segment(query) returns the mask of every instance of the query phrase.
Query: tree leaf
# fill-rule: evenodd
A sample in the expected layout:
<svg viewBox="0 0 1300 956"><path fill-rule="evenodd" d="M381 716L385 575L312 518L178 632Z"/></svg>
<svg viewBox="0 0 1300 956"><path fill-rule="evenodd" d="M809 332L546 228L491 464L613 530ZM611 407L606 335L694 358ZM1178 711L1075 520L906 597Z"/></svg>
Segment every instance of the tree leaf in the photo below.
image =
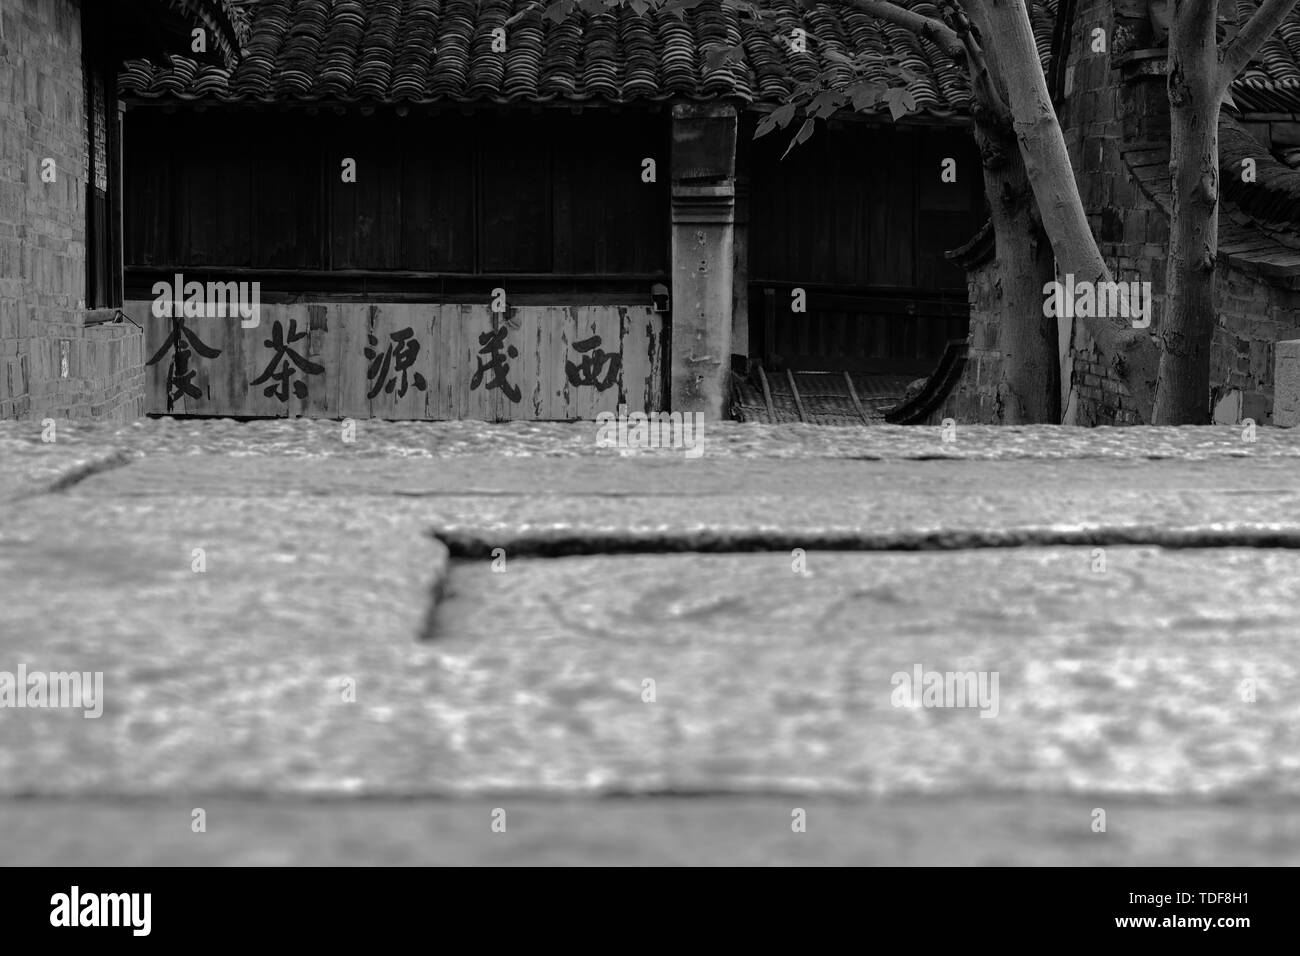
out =
<svg viewBox="0 0 1300 956"><path fill-rule="evenodd" d="M575 0L556 0L544 9L543 18L558 23L562 21L571 13L575 6Z"/></svg>
<svg viewBox="0 0 1300 956"><path fill-rule="evenodd" d="M916 110L917 105L913 96L905 87L894 87L885 91L881 97L888 105L892 119L896 121L905 115Z"/></svg>
<svg viewBox="0 0 1300 956"><path fill-rule="evenodd" d="M880 83L873 81L865 81L852 85L848 90L854 111L863 112L870 110L876 106L886 88Z"/></svg>
<svg viewBox="0 0 1300 956"><path fill-rule="evenodd" d="M776 123L783 129L787 127L794 118L796 110L796 104L792 103L788 103L779 107L770 114Z"/></svg>
<svg viewBox="0 0 1300 956"><path fill-rule="evenodd" d="M838 111L845 101L843 94L834 90L826 90L817 94L805 109L817 118L826 119Z"/></svg>
<svg viewBox="0 0 1300 956"><path fill-rule="evenodd" d="M791 140L781 158L784 159L791 151L794 147L807 141L812 135L815 129L815 121L811 118L807 118L797 133Z"/></svg>

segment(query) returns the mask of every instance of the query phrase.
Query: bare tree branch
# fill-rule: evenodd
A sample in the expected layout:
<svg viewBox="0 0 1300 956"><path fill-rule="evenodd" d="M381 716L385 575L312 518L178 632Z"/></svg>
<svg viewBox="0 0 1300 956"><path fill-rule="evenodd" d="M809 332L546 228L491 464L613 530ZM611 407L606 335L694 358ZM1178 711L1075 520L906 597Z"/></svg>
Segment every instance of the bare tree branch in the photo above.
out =
<svg viewBox="0 0 1300 956"><path fill-rule="evenodd" d="M999 94L992 78L984 53L964 12L954 4L943 4L947 23L917 13L887 0L840 0L841 4L885 21L894 23L932 42L955 61L967 69L976 101L993 123L1010 127L1012 120L1011 112Z"/></svg>
<svg viewBox="0 0 1300 956"><path fill-rule="evenodd" d="M1296 6L1297 0L1263 0L1256 12L1231 41L1221 48L1219 55L1220 69L1218 78L1220 93L1226 92L1233 81L1247 66L1250 59L1270 36L1274 34L1282 22Z"/></svg>
<svg viewBox="0 0 1300 956"><path fill-rule="evenodd" d="M953 0L943 0L941 7L945 18L959 37L963 45L973 94L978 108L984 111L987 121L1008 130L1012 129L1013 121L1012 112L999 93L983 50L977 38L978 32L964 10Z"/></svg>
<svg viewBox="0 0 1300 956"><path fill-rule="evenodd" d="M940 21L917 13L885 0L839 0L842 4L883 20L897 24L936 44L945 53L961 63L967 51L956 32Z"/></svg>
<svg viewBox="0 0 1300 956"><path fill-rule="evenodd" d="M504 24L505 27L511 27L517 22L523 19L530 13L542 5L536 0L528 6L522 8L506 20Z"/></svg>

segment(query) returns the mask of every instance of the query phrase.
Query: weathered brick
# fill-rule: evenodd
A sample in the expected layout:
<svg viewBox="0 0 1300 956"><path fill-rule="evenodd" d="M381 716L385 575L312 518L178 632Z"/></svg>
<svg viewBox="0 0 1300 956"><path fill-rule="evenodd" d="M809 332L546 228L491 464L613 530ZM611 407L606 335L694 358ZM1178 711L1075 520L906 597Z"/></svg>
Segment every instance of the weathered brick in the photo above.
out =
<svg viewBox="0 0 1300 956"><path fill-rule="evenodd" d="M85 192L88 156L81 41L81 4L76 0L6 0L0 11L0 298L0 418L74 414L135 417L143 406L143 340L138 330L102 332L82 329L86 276L86 225ZM41 178L42 159L53 158L58 178L51 184ZM59 342L67 341L68 378L64 380ZM118 344L136 339L129 349ZM120 383L129 377L129 389Z"/></svg>

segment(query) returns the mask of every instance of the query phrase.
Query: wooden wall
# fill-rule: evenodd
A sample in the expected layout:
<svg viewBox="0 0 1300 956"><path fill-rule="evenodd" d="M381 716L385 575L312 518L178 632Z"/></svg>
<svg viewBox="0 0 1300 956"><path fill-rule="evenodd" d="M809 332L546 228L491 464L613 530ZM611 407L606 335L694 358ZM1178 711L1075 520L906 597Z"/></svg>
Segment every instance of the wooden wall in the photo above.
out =
<svg viewBox="0 0 1300 956"><path fill-rule="evenodd" d="M665 401L663 316L651 310L651 285L668 277L668 114L662 113L480 111L473 114L378 111L372 115L215 109L165 111L142 106L127 112L126 251L128 311L146 328L148 412L177 414L445 419L578 419L619 406L658 411ZM184 338L178 382L171 320L151 316L151 285L176 273L197 281L259 281L263 291L260 327L244 331L237 320L191 319L187 327L215 356L205 357ZM277 350L273 337L295 335L285 381L262 377ZM500 360L510 365L502 387L492 387L491 351L479 338L505 329ZM394 357L419 342L403 394ZM512 307L503 315L493 314L487 304L500 287ZM654 183L641 177L646 157L659 165ZM355 161L355 182L343 181L343 160ZM390 345L390 389L381 370Z"/></svg>
<svg viewBox="0 0 1300 956"><path fill-rule="evenodd" d="M600 325L605 350L615 341L626 360L624 391L660 400L663 386L642 381L654 363L631 357L659 349L660 317L649 311L650 285L669 278L668 114L662 112L564 111L347 115L217 109L164 111L146 106L128 111L125 209L127 296L144 300L153 281L181 271L187 278L262 281L266 316L259 334L224 343L222 372L209 371L201 400L179 397L186 411L207 414L294 414L295 396L282 403L247 394L274 315L297 319L326 370L326 392L302 402L306 414L570 418L610 400L613 389L587 399L555 385L584 323ZM740 126L737 173L748 178L749 285L737 293L749 303L750 354L798 369L927 372L949 339L966 334L965 276L943 253L967 241L983 219L982 182L974 144L967 130L851 123L819 131L782 161L789 131L754 142L751 115ZM424 336L420 360L456 363L421 373L439 386L427 397L375 398L359 410L355 367L370 322L382 333L392 314ZM511 369L528 376L527 396L518 403L472 394L470 349L491 318L484 304L497 286L507 290L517 327L531 345ZM151 411L166 411L165 364L153 367ZM146 337L150 356L166 341L169 328L153 324ZM957 183L942 182L942 159L957 160ZM342 159L356 160L356 183L342 182ZM794 313L790 291L803 288L808 311ZM642 179L643 160L657 162L656 183Z"/></svg>
<svg viewBox="0 0 1300 956"><path fill-rule="evenodd" d="M126 268L216 267L337 273L394 272L453 275L666 275L668 271L667 115L590 111L578 116L552 109L544 113L337 116L214 110L201 112L138 108L127 112ZM654 158L659 168L655 183L642 181L642 160ZM343 182L342 160L356 161L356 182Z"/></svg>
<svg viewBox="0 0 1300 956"><path fill-rule="evenodd" d="M821 129L782 160L789 132L774 132L748 145L747 167L750 180L751 275L754 281L798 282L872 288L965 289L964 272L944 259L943 253L968 241L983 221L983 186L978 154L969 131L899 125L890 128L847 123L843 128ZM957 182L941 181L942 160L949 157L957 161Z"/></svg>
<svg viewBox="0 0 1300 956"><path fill-rule="evenodd" d="M664 407L663 318L644 306L519 306L494 315L487 305L366 303L262 304L258 327L243 329L237 319L194 318L185 320L178 356L173 320L152 315L152 301L134 299L125 309L147 331L147 413L279 417L416 419L551 420L588 419L626 403L631 410L656 411Z"/></svg>
<svg viewBox="0 0 1300 956"><path fill-rule="evenodd" d="M882 127L850 122L829 130L820 125L813 137L781 158L794 128L752 141L752 119L749 131L742 129L741 170L749 176L749 311L751 354L773 365L798 369L929 372L950 337L965 338L968 313L964 272L943 255L970 240L984 219L983 183L977 150L969 131L902 124ZM956 182L942 181L943 159L956 159ZM795 312L792 290L804 289L806 312Z"/></svg>
<svg viewBox="0 0 1300 956"><path fill-rule="evenodd" d="M750 321L763 327L758 339L771 368L824 371L853 371L921 376L932 372L948 341L968 337L969 309L965 291L934 295L915 291L911 295L864 290L847 294L835 288L803 287L808 299L808 312L800 314L791 313L793 284L753 286L750 301Z"/></svg>

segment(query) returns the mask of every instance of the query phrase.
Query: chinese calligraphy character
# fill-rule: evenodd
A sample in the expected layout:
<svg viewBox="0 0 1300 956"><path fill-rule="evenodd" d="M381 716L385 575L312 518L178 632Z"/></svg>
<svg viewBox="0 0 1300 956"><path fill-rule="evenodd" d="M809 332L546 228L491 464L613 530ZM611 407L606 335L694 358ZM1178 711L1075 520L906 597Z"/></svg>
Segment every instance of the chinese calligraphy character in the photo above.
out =
<svg viewBox="0 0 1300 956"><path fill-rule="evenodd" d="M182 318L171 318L171 333L162 346L146 364L151 366L159 362L163 354L171 350L172 356L167 375L167 411L172 411L175 400L183 394L195 399L202 398L202 391L192 382L197 370L190 368L191 347L203 358L215 358L221 354L220 349L214 349L202 342L193 330L186 327Z"/></svg>
<svg viewBox="0 0 1300 956"><path fill-rule="evenodd" d="M377 349L378 339L372 334L368 334L369 346L364 349L365 358L371 360L366 376L373 382L367 398L373 399L382 390L391 395L396 387L398 398L404 397L408 389L407 369L415 362L420 350L420 344L413 336L413 330L409 327L393 333L389 337L392 343L381 356ZM420 372L414 372L412 383L419 390L426 390L426 381ZM394 377L389 378L389 366L395 359ZM397 378L400 373L400 386Z"/></svg>
<svg viewBox="0 0 1300 956"><path fill-rule="evenodd" d="M574 343L572 348L583 354L578 365L566 360L565 365L567 379L573 386L587 386L594 385L598 391L604 391L615 383L621 368L621 355L606 353L601 347L601 338L598 334ZM606 368L603 380L600 379L602 367Z"/></svg>
<svg viewBox="0 0 1300 956"><path fill-rule="evenodd" d="M291 364L308 375L315 375L324 373L323 367L309 360L290 346L308 335L306 330L298 332L296 320L290 320L287 338L284 333L282 321L276 320L273 326L271 339L265 340L264 345L275 350L273 357L261 375L249 384L257 385L270 379L275 383L267 386L262 393L268 397L275 397L281 402L288 402L290 381L295 371ZM306 399L308 392L306 384L301 381L293 381L292 386L294 394L300 399ZM277 362L282 366L276 371Z"/></svg>
<svg viewBox="0 0 1300 956"><path fill-rule="evenodd" d="M521 392L517 385L512 385L505 379L511 367L505 356L513 359L519 355L515 346L509 346L504 356L501 351L508 329L503 327L480 334L478 338L481 346L479 355L489 354L490 360L486 365L481 358L476 358L477 368L471 382L471 390L477 388L482 380L485 372L492 371L492 377L486 384L486 389L500 388L511 402L518 403L521 398Z"/></svg>

